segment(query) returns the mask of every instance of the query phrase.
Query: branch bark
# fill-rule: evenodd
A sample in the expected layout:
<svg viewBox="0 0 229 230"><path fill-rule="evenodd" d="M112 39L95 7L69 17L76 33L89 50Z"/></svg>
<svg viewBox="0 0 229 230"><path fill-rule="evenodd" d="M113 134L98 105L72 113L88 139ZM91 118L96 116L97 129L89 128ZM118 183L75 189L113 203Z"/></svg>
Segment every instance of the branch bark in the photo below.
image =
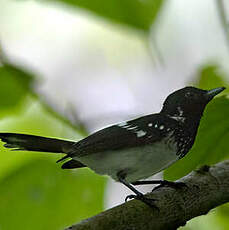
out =
<svg viewBox="0 0 229 230"><path fill-rule="evenodd" d="M108 210L88 219L84 220L79 223L68 228L65 230L105 230L109 229L116 230L146 230L150 229L159 230L174 230L181 226L185 225L187 221L197 216L207 214L212 209L229 201L229 160L217 164L213 166L204 166L199 169L192 172L178 181L183 182L188 186L177 189L166 187L159 188L147 195L147 197L156 199L155 203L159 210L153 209L137 200L133 200Z"/></svg>

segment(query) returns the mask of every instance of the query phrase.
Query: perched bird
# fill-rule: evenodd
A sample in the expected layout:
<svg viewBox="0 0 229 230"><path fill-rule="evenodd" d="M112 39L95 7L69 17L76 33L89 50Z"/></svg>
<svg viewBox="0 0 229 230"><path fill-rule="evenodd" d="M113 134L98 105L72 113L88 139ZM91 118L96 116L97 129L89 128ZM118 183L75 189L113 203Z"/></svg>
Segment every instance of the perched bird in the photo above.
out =
<svg viewBox="0 0 229 230"><path fill-rule="evenodd" d="M164 102L162 110L159 113L147 115L133 120L123 122L100 130L77 142L31 135L11 133L0 133L0 139L7 144L3 146L17 150L21 150L45 152L63 153L68 154L57 161L59 162L68 159L62 166L63 169L69 169L86 167L90 168L99 174L108 175L117 181L122 183L135 193L135 195L129 195L126 199L131 198L135 198L140 200L149 205L153 206L152 201L147 198L132 185L145 184L165 184L175 186L175 182L164 181L160 180L154 181L139 181L155 174L161 171L185 156L191 148L194 142L202 115L206 106L214 97L225 89L224 87L216 88L208 91L192 87L185 87L170 94Z"/></svg>

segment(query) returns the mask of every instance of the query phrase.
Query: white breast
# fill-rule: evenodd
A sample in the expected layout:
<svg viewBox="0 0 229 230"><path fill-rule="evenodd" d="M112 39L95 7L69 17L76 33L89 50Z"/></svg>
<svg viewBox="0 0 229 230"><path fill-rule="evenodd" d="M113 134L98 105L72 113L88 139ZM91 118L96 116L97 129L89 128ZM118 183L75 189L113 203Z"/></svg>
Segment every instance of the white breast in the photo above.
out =
<svg viewBox="0 0 229 230"><path fill-rule="evenodd" d="M79 160L97 173L100 174L105 174L111 176L113 179L118 180L117 175L118 172L122 171L126 172L126 180L130 182L146 178L157 173L166 168L179 159L177 155L176 156L177 149L176 145L173 140L167 138L162 141L154 143L153 144L134 148L120 150L101 152L103 153L96 153L87 155L80 158L76 158L76 160Z"/></svg>

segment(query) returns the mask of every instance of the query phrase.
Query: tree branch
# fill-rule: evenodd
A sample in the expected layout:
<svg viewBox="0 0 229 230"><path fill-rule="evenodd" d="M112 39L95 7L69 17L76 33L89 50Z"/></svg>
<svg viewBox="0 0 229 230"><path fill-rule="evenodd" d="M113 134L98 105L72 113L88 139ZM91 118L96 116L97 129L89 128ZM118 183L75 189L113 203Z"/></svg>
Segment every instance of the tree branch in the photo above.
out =
<svg viewBox="0 0 229 230"><path fill-rule="evenodd" d="M146 230L150 229L159 230L174 230L181 226L185 225L187 221L197 216L207 214L212 209L229 201L229 160L210 167L208 166L204 166L177 181L183 182L188 186L177 189L166 187L159 188L147 195L147 197L157 199L155 203L160 211L151 208L136 199L108 210L81 222L66 229L70 230L105 230L109 229L116 230Z"/></svg>

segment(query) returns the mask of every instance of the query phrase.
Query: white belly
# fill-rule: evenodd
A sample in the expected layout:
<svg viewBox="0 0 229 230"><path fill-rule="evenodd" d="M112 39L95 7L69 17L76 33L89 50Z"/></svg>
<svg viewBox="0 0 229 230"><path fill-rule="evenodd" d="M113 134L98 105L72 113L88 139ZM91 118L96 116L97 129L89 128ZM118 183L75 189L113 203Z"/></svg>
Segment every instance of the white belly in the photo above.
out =
<svg viewBox="0 0 229 230"><path fill-rule="evenodd" d="M158 142L151 145L143 146L126 150L105 151L107 152L90 154L79 158L74 158L80 161L99 174L105 174L111 176L113 179L118 180L117 175L118 172L122 171L126 172L126 178L125 178L128 182L132 182L138 180L150 177L150 176L155 174L166 168L179 159L176 154L177 150L175 144L165 144L165 142Z"/></svg>

